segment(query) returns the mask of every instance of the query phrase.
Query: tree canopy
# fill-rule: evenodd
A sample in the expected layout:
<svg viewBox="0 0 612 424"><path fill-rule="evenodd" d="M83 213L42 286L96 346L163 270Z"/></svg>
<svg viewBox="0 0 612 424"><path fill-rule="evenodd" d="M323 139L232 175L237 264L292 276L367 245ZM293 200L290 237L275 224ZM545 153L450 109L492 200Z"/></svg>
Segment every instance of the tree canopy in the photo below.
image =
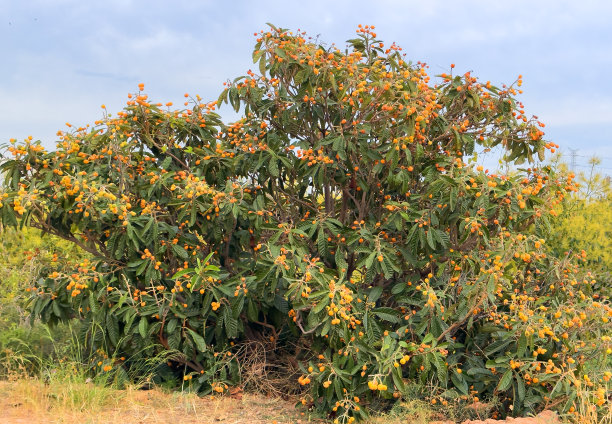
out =
<svg viewBox="0 0 612 424"><path fill-rule="evenodd" d="M516 99L522 80L501 88L466 74L443 73L432 81L426 64L407 62L400 47L379 41L373 27L360 27L344 52L297 33L273 27L258 34L252 59L259 69L227 83L217 102L189 96L182 111L150 100L142 85L116 116L108 114L93 125L61 133L54 152L31 140L10 144L11 159L1 165L7 180L0 190L3 225L28 225L73 242L91 254L74 272L50 272L34 284L33 314L48 323L77 318L92 324L87 342L113 358L167 350L180 352L158 371L158 379L180 378L194 390L223 392L240 380L240 345L256 339L293 352L301 369L302 403L326 411L343 423L363 417L369 408L390 403L406 395L412 382L421 385L424 395L443 404L500 398L500 414L517 414L550 406L571 412L577 397L576 378L594 389L605 387L611 376L589 368L591 361L610 361L610 304L598 294L592 278L580 267L586 253L553 256L545 243L556 207L575 187L572 177L536 164L554 144L544 140L543 124L525 114L523 105ZM476 150L504 148L507 161L529 166L510 175L495 175L469 161ZM228 102L243 118L225 125L215 109ZM116 360L114 369L122 373L130 364ZM603 394L592 401L603 406Z"/></svg>

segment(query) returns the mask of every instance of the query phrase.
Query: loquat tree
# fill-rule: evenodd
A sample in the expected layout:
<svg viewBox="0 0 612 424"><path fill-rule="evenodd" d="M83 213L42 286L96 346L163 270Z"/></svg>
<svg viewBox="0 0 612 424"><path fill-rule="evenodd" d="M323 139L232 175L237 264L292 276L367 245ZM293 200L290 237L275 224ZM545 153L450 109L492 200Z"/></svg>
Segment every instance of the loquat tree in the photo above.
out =
<svg viewBox="0 0 612 424"><path fill-rule="evenodd" d="M49 272L33 286L32 314L50 323L76 318L89 322L99 332L88 340L115 361L113 368L124 369L135 352L178 352L159 375L181 378L192 390L223 392L240 381L240 360L235 354L242 344L264 336L279 348L295 346L303 404L326 412L340 422L352 422L407 395L409 385L423 387L423 396L441 405L499 398L499 414L518 414L550 407L575 412L578 383L593 389L592 403L605 407L611 373L591 364L610 364L610 306L581 268L582 254L552 256L544 240L559 202L576 188L571 178L535 164L555 144L543 141L542 123L525 115L523 105L515 99L522 81L499 88L470 75L441 74L432 84L425 64L407 62L398 45L384 46L371 27L360 27L345 51L315 42L305 34L272 27L258 34L253 59L260 69L229 82L216 103L192 97L189 109L177 110L150 101L140 88L116 116L106 115L94 125L61 134L55 151L48 152L36 141L13 142L8 151L14 156L1 165L7 179L2 189L0 213L4 225L28 225L75 243L93 256L72 272ZM467 160L476 149L504 148L511 163L533 163L511 175L494 175ZM244 117L226 126L215 110L226 102Z"/></svg>

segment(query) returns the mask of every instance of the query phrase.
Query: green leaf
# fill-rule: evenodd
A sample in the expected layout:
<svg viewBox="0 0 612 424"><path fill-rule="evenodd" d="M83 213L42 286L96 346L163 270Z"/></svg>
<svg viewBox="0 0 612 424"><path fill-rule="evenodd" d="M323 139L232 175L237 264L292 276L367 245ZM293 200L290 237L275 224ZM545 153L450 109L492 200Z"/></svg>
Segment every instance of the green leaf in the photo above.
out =
<svg viewBox="0 0 612 424"><path fill-rule="evenodd" d="M95 297L93 292L89 294L88 301L90 302L88 302L92 312L95 314L96 314L100 311L100 307L96 298Z"/></svg>
<svg viewBox="0 0 612 424"><path fill-rule="evenodd" d="M368 297L368 301L371 302L376 302L381 296L383 292L383 287L381 286L377 286L372 288L369 292Z"/></svg>
<svg viewBox="0 0 612 424"><path fill-rule="evenodd" d="M320 228L318 232L317 239L317 247L320 255L324 257L328 255L327 240L326 240L324 232L322 228Z"/></svg>
<svg viewBox="0 0 612 424"><path fill-rule="evenodd" d="M521 379L520 376L516 379L517 385L517 390L518 400L523 401L525 397L526 387L525 389L525 384L522 378Z"/></svg>
<svg viewBox="0 0 612 424"><path fill-rule="evenodd" d="M247 317L252 321L258 321L259 315L257 307L254 300L249 298L247 304Z"/></svg>
<svg viewBox="0 0 612 424"><path fill-rule="evenodd" d="M491 356L492 354L501 350L508 346L511 342L510 338L505 340L501 339L503 340L498 340L490 344L484 351L485 355L487 356Z"/></svg>
<svg viewBox="0 0 612 424"><path fill-rule="evenodd" d="M172 334L176 329L178 325L178 319L174 318L169 320L166 326L166 333L168 334Z"/></svg>
<svg viewBox="0 0 612 424"><path fill-rule="evenodd" d="M370 268L372 267L373 263L374 260L376 256L376 252L374 251L372 251L365 261L365 267L369 269Z"/></svg>
<svg viewBox="0 0 612 424"><path fill-rule="evenodd" d="M432 234L434 230L431 228L427 231L426 236L427 242L429 246L433 249L435 249L435 243L433 234Z"/></svg>
<svg viewBox="0 0 612 424"><path fill-rule="evenodd" d="M294 77L294 81L296 85L301 85L307 78L309 72L308 69L300 69L302 70L298 71Z"/></svg>
<svg viewBox="0 0 612 424"><path fill-rule="evenodd" d="M496 390L501 392L505 391L510 387L512 380L512 370L508 369L503 375L499 382L499 383Z"/></svg>
<svg viewBox="0 0 612 424"><path fill-rule="evenodd" d="M345 259L341 248L337 246L335 254L335 260L338 271L342 274L344 274L345 273L348 268L348 264ZM342 271L343 268L345 271Z"/></svg>
<svg viewBox="0 0 612 424"><path fill-rule="evenodd" d="M62 318L62 314L57 301L53 301L51 302L53 311L55 316L59 318Z"/></svg>
<svg viewBox="0 0 612 424"><path fill-rule="evenodd" d="M397 295L400 294L405 291L407 287L406 283L401 282L396 284L392 287L391 292L393 295Z"/></svg>
<svg viewBox="0 0 612 424"><path fill-rule="evenodd" d="M252 55L253 61L254 64L258 62L263 54L265 53L265 50L255 50Z"/></svg>
<svg viewBox="0 0 612 424"><path fill-rule="evenodd" d="M468 395L468 385L463 375L458 373L455 370L451 375L451 380L456 388L464 395Z"/></svg>
<svg viewBox="0 0 612 424"><path fill-rule="evenodd" d="M447 369L445 361L441 356L437 355L436 355L435 359L433 362L435 367L437 371L437 375L438 379L441 383L446 384L447 380Z"/></svg>
<svg viewBox="0 0 612 424"><path fill-rule="evenodd" d="M106 331L112 344L116 346L119 340L119 331L118 322L116 317L110 313L107 313L106 318Z"/></svg>
<svg viewBox="0 0 612 424"><path fill-rule="evenodd" d="M175 253L178 256L182 259L184 259L184 260L189 258L189 256L187 252L183 247L178 245L179 244L172 244L172 249Z"/></svg>
<svg viewBox="0 0 612 424"><path fill-rule="evenodd" d="M343 398L343 394L341 382L339 379L335 379L333 384L335 392L336 395L338 399L342 399Z"/></svg>
<svg viewBox="0 0 612 424"><path fill-rule="evenodd" d="M471 368L467 370L467 375L479 377L480 376L493 376L494 374L489 369L480 367L474 367L476 368Z"/></svg>
<svg viewBox="0 0 612 424"><path fill-rule="evenodd" d="M147 339L148 329L148 319L145 317L141 317L138 328L139 333L143 339Z"/></svg>
<svg viewBox="0 0 612 424"><path fill-rule="evenodd" d="M320 300L312 310L313 313L317 314L323 310L329 303L329 297L325 296L321 301Z"/></svg>
<svg viewBox="0 0 612 424"><path fill-rule="evenodd" d="M526 351L527 343L527 339L524 333L523 332L520 337L517 344L517 355L519 358L524 356L524 355Z"/></svg>
<svg viewBox="0 0 612 424"><path fill-rule="evenodd" d="M177 272L170 278L174 280L175 280L184 275L189 274L194 272L194 268L188 268Z"/></svg>
<svg viewBox="0 0 612 424"><path fill-rule="evenodd" d="M272 176L277 177L279 176L279 170L278 163L276 158L272 157L269 162L268 170Z"/></svg>
<svg viewBox="0 0 612 424"><path fill-rule="evenodd" d="M227 337L230 339L238 337L238 321L232 315L230 308L224 308L223 314L225 327L227 333Z"/></svg>
<svg viewBox="0 0 612 424"><path fill-rule="evenodd" d="M373 313L381 319L392 323L398 324L402 322L402 319L398 316L396 311L394 309L390 308L378 308L373 310Z"/></svg>
<svg viewBox="0 0 612 424"><path fill-rule="evenodd" d="M178 350L180 346L181 342L181 333L177 331L178 332L171 333L168 337L167 342L168 340L168 344L171 349Z"/></svg>
<svg viewBox="0 0 612 424"><path fill-rule="evenodd" d="M327 321L326 321L322 328L320 335L323 336L324 336L329 333L329 332L331 328L331 321L329 320Z"/></svg>
<svg viewBox="0 0 612 424"><path fill-rule="evenodd" d="M200 352L206 352L207 350L206 342L202 336L191 329L187 328L189 329L187 329L193 340L194 341L197 348Z"/></svg>

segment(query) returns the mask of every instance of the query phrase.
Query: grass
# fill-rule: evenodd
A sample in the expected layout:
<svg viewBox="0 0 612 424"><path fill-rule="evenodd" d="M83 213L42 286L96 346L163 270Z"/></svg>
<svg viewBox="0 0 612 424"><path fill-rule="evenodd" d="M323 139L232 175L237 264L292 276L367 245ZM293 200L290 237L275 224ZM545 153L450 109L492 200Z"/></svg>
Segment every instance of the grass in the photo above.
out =
<svg viewBox="0 0 612 424"><path fill-rule="evenodd" d="M577 407L577 414L575 420L575 424L612 424L612 405L608 404L609 406L607 413L598 415L594 406L590 399L593 394L581 387L578 391L578 399L576 403Z"/></svg>
<svg viewBox="0 0 612 424"><path fill-rule="evenodd" d="M121 390L82 380L78 375L71 379L64 375L53 376L48 382L38 378L23 378L12 381L0 381L0 422L10 424L101 424L105 423L138 424L217 424L221 423L242 424L286 424L329 423L333 422L312 417L295 408L293 402L251 393L239 393L232 396L210 397L199 397L193 393L164 391L158 388L150 390L140 390L132 386ZM462 422L457 417L451 421L427 403L419 400L411 400L400 403L389 412L369 419L363 424L425 424ZM580 424L611 424L610 415L598 419L592 414L585 413L575 423ZM526 423L540 424L558 422L554 419L550 421L527 419Z"/></svg>
<svg viewBox="0 0 612 424"><path fill-rule="evenodd" d="M248 394L233 397L201 398L193 394L177 392L167 393L157 389L145 391L129 387L123 391L83 381L59 381L46 383L39 379L22 379L15 381L0 381L0 408L5 412L1 422L16 423L99 424L113 422L119 422L123 424L149 423L153 424L180 423L188 424L229 422L237 424L244 423L276 423L314 422L307 417L301 416L291 403L277 399Z"/></svg>
<svg viewBox="0 0 612 424"><path fill-rule="evenodd" d="M48 382L37 378L0 381L0 408L5 412L2 421L7 423L94 424L117 422L124 424L176 424L216 424L221 423L244 424L259 423L296 424L333 422L312 417L295 408L293 402L251 393L240 394L236 396L208 397L201 398L191 393L163 391L157 388L145 391L130 387L120 390L88 382L59 376ZM363 424L429 424L434 420L442 418L424 402L415 400L403 403L389 413L372 418Z"/></svg>
<svg viewBox="0 0 612 424"><path fill-rule="evenodd" d="M436 419L443 418L437 416L435 412L430 407L426 402L419 400L411 400L397 404L389 413L374 417L369 421L373 424L398 424L402 423L421 424L427 424Z"/></svg>

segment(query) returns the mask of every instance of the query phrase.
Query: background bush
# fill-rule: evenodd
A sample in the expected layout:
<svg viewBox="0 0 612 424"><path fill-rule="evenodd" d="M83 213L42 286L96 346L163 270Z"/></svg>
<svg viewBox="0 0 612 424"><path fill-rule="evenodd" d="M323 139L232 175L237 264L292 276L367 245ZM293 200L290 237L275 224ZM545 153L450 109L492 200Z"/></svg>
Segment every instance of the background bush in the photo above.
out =
<svg viewBox="0 0 612 424"><path fill-rule="evenodd" d="M66 325L55 328L51 331L45 324L35 319L28 310L28 304L32 299L30 292L41 275L46 275L49 269L60 267L71 267L71 262L84 255L78 247L52 236L42 237L40 231L26 227L21 231L9 227L0 229L0 255L3 259L0 268L0 343L0 375L6 378L27 375L38 375L45 366L55 362L69 350L71 342L70 331Z"/></svg>
<svg viewBox="0 0 612 424"><path fill-rule="evenodd" d="M570 196L560 209L558 219L553 221L553 229L549 236L551 245L556 255L562 255L568 252L586 252L585 266L597 276L597 290L601 295L609 298L612 285L612 190L610 184L610 178L596 173L595 168L598 163L598 158L592 158L590 171L578 173L577 180L580 189ZM561 169L565 167L564 163L559 165Z"/></svg>

